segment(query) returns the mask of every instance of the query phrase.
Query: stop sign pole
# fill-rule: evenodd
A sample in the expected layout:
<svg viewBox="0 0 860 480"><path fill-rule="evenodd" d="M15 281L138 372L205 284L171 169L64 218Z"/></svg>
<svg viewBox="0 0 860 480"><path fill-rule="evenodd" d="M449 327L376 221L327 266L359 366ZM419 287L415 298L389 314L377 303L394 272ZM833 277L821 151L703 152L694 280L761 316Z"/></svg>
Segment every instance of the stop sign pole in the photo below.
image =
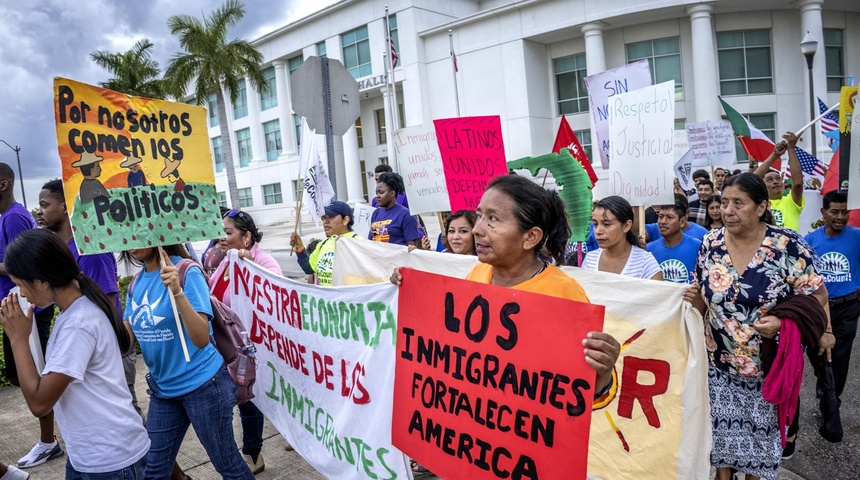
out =
<svg viewBox="0 0 860 480"><path fill-rule="evenodd" d="M358 84L340 61L325 57L311 56L291 76L292 107L296 114L305 117L310 128L316 131L323 131L326 137L328 172L333 188L337 191L337 185L333 138L334 135L342 135L354 124L360 113L360 105ZM341 101L332 101L333 98Z"/></svg>

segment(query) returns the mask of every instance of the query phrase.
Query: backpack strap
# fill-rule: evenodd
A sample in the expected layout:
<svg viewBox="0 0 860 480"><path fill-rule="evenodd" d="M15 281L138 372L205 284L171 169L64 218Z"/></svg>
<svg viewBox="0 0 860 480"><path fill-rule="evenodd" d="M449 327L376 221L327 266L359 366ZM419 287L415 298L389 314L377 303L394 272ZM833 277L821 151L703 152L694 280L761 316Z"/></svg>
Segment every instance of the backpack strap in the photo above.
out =
<svg viewBox="0 0 860 480"><path fill-rule="evenodd" d="M187 273L190 268L195 267L200 268L201 272L206 277L205 273L204 273L202 268L194 261L190 259L183 258L175 265L178 269L178 273L180 282L180 287L184 289L185 280Z"/></svg>

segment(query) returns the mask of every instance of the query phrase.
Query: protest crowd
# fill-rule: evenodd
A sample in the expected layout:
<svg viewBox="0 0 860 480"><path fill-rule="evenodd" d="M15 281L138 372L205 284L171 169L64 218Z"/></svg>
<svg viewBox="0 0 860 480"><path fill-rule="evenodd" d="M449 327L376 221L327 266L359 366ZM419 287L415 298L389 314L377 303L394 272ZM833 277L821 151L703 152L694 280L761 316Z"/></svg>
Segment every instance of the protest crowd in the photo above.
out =
<svg viewBox="0 0 860 480"><path fill-rule="evenodd" d="M106 187L97 180L104 156L60 150L65 173L40 189L37 221L15 197L15 172L0 162L0 307L5 375L32 413L32 449L20 459L0 458L0 480L26 480L30 467L65 461L65 479L189 479L177 457L190 426L222 479L249 479L266 470L262 434L267 418L304 458L331 478L392 478L435 474L443 478L618 478L604 459L636 450L640 432L673 432L671 478L698 478L703 470L717 479L776 479L782 462L795 454L799 431L838 444L845 435L839 412L846 386L860 308L860 232L835 167L816 186L820 204L814 225L807 221L810 168L797 144L805 132L786 132L762 152L749 148L749 166L683 163L686 156L675 155L673 187L645 202L636 187L593 198L597 175L565 120L551 154L514 160L492 144L502 137L498 117L490 117L485 146L495 152L479 181L455 195L450 187L445 211L422 210L400 171L386 164L373 171L371 215L359 226L355 206L336 196L323 171L304 181L307 216L322 225L323 238L304 238L295 227L287 246L269 243L249 210L218 207L206 177L165 158L161 183L148 183L136 155L123 156L129 185ZM818 425L801 425L800 393L807 360L819 401ZM58 108L64 111L88 86L58 78ZM270 250L286 250L307 277L289 281ZM476 129L448 118L436 125L438 141ZM663 331L665 356L630 353ZM639 309L650 314L662 308L675 323L635 318ZM693 441L678 425L695 416L699 428ZM124 293L118 286L118 267L134 272ZM574 324L562 333L540 328L549 322ZM438 160L448 178L450 143ZM692 445L683 460L673 458L682 443ZM210 241L204 252L194 252L191 242ZM183 121L192 135L202 117ZM162 101L165 113L188 105ZM439 238L430 238L429 222L440 224ZM654 376L653 384L641 383L637 371ZM560 459L554 466L545 461L552 448ZM145 368L145 384L134 381L140 368ZM738 114L725 105L732 127ZM144 393L149 399L145 411L137 403ZM749 136L734 130L744 148ZM546 169L555 181L546 187Z"/></svg>

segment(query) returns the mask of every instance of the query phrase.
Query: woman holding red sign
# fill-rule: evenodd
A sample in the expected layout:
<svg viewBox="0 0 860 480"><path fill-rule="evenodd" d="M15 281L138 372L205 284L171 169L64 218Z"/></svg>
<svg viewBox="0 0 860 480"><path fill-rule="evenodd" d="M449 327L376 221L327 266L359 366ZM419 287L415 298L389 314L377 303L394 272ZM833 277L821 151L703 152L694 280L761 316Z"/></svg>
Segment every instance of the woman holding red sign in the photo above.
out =
<svg viewBox="0 0 860 480"><path fill-rule="evenodd" d="M582 302L590 301L577 281L556 267L540 259L538 254L544 247L557 264L561 264L570 232L563 202L555 191L548 191L527 179L512 174L494 178L488 186L477 209L477 220L472 231L479 262L467 276L468 280L507 287ZM590 332L583 344L587 363L597 371L595 405L599 405L609 393L612 382L612 371L620 352L620 345L614 337L605 332ZM398 268L395 270L390 280L398 286L403 282Z"/></svg>

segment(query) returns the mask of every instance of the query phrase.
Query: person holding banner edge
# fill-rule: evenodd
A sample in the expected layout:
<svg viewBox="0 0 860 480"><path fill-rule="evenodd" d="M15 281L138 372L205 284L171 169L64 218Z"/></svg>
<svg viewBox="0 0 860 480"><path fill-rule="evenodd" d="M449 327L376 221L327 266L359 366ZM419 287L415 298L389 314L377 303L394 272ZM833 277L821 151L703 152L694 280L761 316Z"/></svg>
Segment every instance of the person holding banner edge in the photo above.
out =
<svg viewBox="0 0 860 480"><path fill-rule="evenodd" d="M555 191L548 191L527 179L516 175L503 175L493 179L484 193L477 210L477 221L472 231L479 262L465 278L480 283L497 285L582 302L590 301L577 281L555 266L539 259L538 254L544 246L556 264L563 264L565 250L570 233L563 202ZM594 400L594 408L604 407L612 386L612 371L620 353L620 344L613 336L603 332L590 332L583 343L586 362L597 371ZM402 284L402 277L398 267L391 276L391 282L398 286Z"/></svg>
<svg viewBox="0 0 860 480"><path fill-rule="evenodd" d="M263 234L259 232L253 219L248 213L240 210L231 210L223 214L224 236L219 243L224 257L209 280L210 292L227 306L231 306L229 258L225 255L229 249L237 249L240 260L249 260L278 275L283 275L282 269L274 258L260 248L259 244ZM243 457L254 475L265 470L265 462L261 454L263 442L263 432L265 417L251 400L238 405L242 425L243 441L241 450Z"/></svg>
<svg viewBox="0 0 860 480"><path fill-rule="evenodd" d="M143 268L129 286L125 311L126 327L132 329L140 345L149 373L146 378L149 385L150 399L146 428L152 442L146 468L146 478L169 478L188 425L193 425L195 433L206 451L216 471L225 479L253 480L253 475L237 448L232 427L233 411L238 391L228 373L222 357L210 342L212 309L207 282L200 269L190 267L181 286L176 263L189 256L182 245L167 245L162 247L138 249L123 252L120 259ZM177 327L168 295L173 295L182 322L191 361L186 363L179 345Z"/></svg>
<svg viewBox="0 0 860 480"><path fill-rule="evenodd" d="M307 275L316 275L320 286L332 286L331 280L334 264L335 247L336 241L341 236L353 238L361 236L353 232L354 218L353 209L345 202L335 200L325 207L325 214L322 218L323 227L327 238L322 241L309 255L300 236L294 231L291 236L290 244L297 254L297 261Z"/></svg>

